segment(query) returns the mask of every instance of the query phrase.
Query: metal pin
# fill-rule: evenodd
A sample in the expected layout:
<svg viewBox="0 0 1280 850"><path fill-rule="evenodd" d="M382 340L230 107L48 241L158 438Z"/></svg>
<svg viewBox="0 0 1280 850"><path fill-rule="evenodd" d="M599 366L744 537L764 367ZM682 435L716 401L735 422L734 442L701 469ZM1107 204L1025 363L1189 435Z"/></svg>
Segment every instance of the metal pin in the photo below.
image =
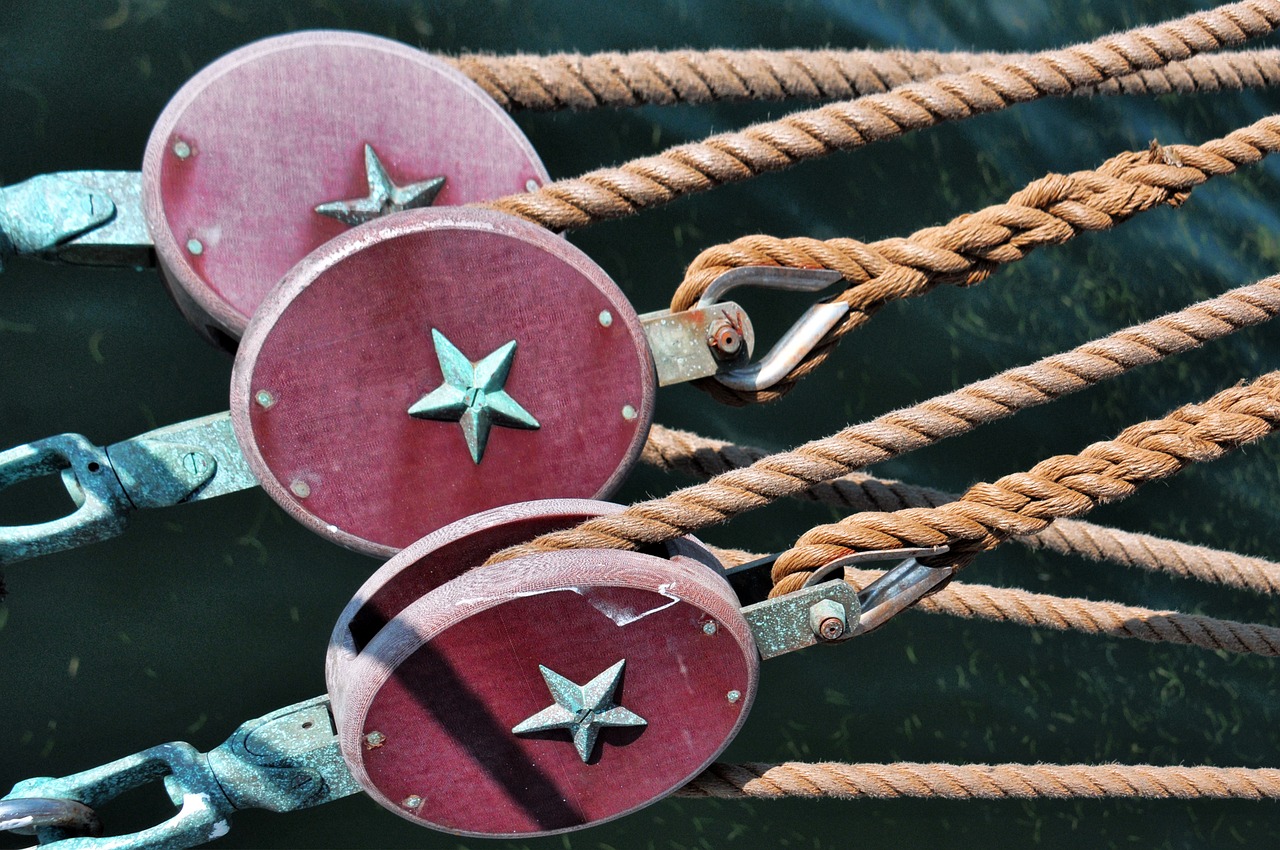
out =
<svg viewBox="0 0 1280 850"><path fill-rule="evenodd" d="M635 419L638 413L632 405L628 404L622 408L622 415L624 419L630 421Z"/></svg>
<svg viewBox="0 0 1280 850"><path fill-rule="evenodd" d="M607 328L611 326L613 319L611 312L607 310L602 310L599 314L598 319L601 326Z"/></svg>
<svg viewBox="0 0 1280 850"><path fill-rule="evenodd" d="M204 247L202 243L199 239L193 237L188 240L187 244L187 248L190 253L197 256L202 254L204 250Z"/></svg>

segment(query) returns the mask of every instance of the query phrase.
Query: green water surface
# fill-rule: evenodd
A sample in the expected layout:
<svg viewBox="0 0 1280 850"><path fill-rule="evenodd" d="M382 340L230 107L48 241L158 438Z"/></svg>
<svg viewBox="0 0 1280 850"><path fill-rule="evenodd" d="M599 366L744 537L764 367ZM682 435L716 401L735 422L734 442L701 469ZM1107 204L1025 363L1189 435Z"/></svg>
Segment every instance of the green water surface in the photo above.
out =
<svg viewBox="0 0 1280 850"><path fill-rule="evenodd" d="M322 653L335 617L376 563L310 535L257 490L182 508L137 514L127 535L108 543L8 568L9 600L0 606L0 790L27 776L73 773L169 739L212 748L244 720L323 691ZM1189 2L1118 2L639 0L630 3L383 0L0 0L0 183L75 168L137 169L152 122L185 78L224 53L262 36L315 27L363 30L445 53L771 46L1021 50L1048 48L1192 11ZM1265 659L910 613L868 639L767 662L750 721L724 757L729 761L1104 762L1280 766L1276 663ZM772 448L790 446L1280 271L1280 166L1272 161L1197 189L1190 202L1031 256L971 290L947 289L887 308L782 403L740 410L722 407L688 386L659 392L657 422ZM869 239L899 236L1002 199L1041 174L1094 166L1121 150L1215 138L1280 108L1275 91L1170 97L1053 100L913 134L572 234L643 312L664 307L685 266L702 248L749 233ZM666 801L611 824L567 836L511 843L462 840L420 829L357 797L291 816L243 812L218 847L848 848L1276 846L1280 812L1272 802ZM153 273L81 270L13 261L0 276L0 447L71 430L105 445L157 426L225 409L231 363L186 327ZM1265 326L888 464L875 471L948 490L1015 471L1280 365L1277 329ZM1104 523L1279 559L1280 442L1272 440L1153 487L1094 516ZM778 102L516 116L554 177L567 177L802 107ZM1008 546L976 561L970 580L1266 623L1278 618L1269 599ZM711 542L760 551L782 549L807 528L837 515L825 506L780 504L704 535ZM763 338L771 339L798 310L794 296L746 300ZM55 503L40 488L0 499L3 523L46 518ZM157 811L158 790L104 813L113 828L140 828ZM669 491L685 481L640 468L616 497L625 502Z"/></svg>

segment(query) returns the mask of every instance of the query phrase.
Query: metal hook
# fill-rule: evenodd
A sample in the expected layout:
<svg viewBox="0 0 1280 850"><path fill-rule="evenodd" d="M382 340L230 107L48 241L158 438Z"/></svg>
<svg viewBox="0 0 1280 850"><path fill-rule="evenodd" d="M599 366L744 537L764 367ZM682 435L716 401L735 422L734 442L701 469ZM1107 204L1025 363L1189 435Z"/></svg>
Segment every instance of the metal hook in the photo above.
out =
<svg viewBox="0 0 1280 850"><path fill-rule="evenodd" d="M810 307L787 331L767 354L754 364L720 371L714 376L717 381L732 389L754 391L766 389L781 381L847 313L850 307L842 302L820 302ZM698 301L698 307L708 307L734 288L748 285L769 289L809 292L817 292L842 279L840 272L824 269L811 269L764 266L746 266L723 273L713 281Z"/></svg>

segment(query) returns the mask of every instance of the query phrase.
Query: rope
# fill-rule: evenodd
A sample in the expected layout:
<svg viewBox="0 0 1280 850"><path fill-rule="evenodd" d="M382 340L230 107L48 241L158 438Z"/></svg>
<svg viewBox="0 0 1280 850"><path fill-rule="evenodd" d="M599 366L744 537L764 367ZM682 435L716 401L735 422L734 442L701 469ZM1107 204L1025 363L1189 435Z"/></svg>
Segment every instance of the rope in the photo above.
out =
<svg viewBox="0 0 1280 850"><path fill-rule="evenodd" d="M954 581L912 606L916 610L965 618L1087 634L1136 639L1148 642L1196 646L1209 650L1274 657L1280 656L1280 628L1173 611L1152 609L1111 602L1041 594L1015 588L1004 588ZM715 548L714 553L726 569L758 559L760 555L740 550ZM845 580L859 592L884 574L880 571L845 568Z"/></svg>
<svg viewBox="0 0 1280 850"><path fill-rule="evenodd" d="M1028 547L1145 569L1266 594L1280 593L1280 564L1266 560L1121 530L1077 520L1058 519L1043 531L1011 538ZM705 479L732 469L745 467L769 454L762 448L738 445L656 425L652 429L642 455L642 460L659 468ZM820 483L795 495L799 498L840 506L849 512L890 511L911 507L934 507L957 500L960 496L925 487L859 473Z"/></svg>
<svg viewBox="0 0 1280 850"><path fill-rule="evenodd" d="M1105 230L1138 214L1164 205L1179 206L1195 187L1215 176L1227 175L1280 149L1280 116L1271 116L1202 145L1152 145L1148 151L1122 153L1097 168L1067 175L1051 174L1032 182L1005 202L954 218L944 225L922 229L909 236L866 243L851 239L778 238L762 235L749 236L704 250L690 265L672 303L672 310L689 309L721 273L742 266L778 266L833 269L841 273L850 286L831 300L848 303L851 309L842 322L781 382L761 392L730 390L710 378L697 384L718 399L732 405L777 400L830 356L841 337L866 324L878 309L895 300L923 295L944 282L965 287L985 280L1001 265L1020 260L1037 247L1068 242L1082 232Z"/></svg>
<svg viewBox="0 0 1280 850"><path fill-rule="evenodd" d="M637 503L617 515L590 520L572 529L551 533L493 555L489 563L536 552L573 548L633 549L670 540L788 496L792 496L853 471L969 431L1035 405L1042 404L1132 369L1265 321L1280 312L1280 277L1272 277L1170 314L966 386L952 392L845 429L832 436L757 460L744 468L727 471L706 482L678 490L664 498Z"/></svg>
<svg viewBox="0 0 1280 850"><path fill-rule="evenodd" d="M1095 443L1076 455L1060 455L1041 462L1029 471L1006 476L993 483L974 485L957 501L934 508L909 508L893 512L856 514L836 523L810 529L773 565L774 595L800 588L808 571L859 549L879 549L947 544L953 549L941 561L961 568L979 552L993 548L1009 536L1042 530L1056 518L1078 516L1100 505L1128 497L1142 484L1169 477L1190 463L1214 460L1241 445L1258 440L1280 427L1280 370L1262 376L1248 384L1224 390L1203 403L1183 406L1165 417L1131 426L1112 440Z"/></svg>
<svg viewBox="0 0 1280 850"><path fill-rule="evenodd" d="M1245 0L1158 25L1107 36L1086 44L1035 54L1000 65L901 86L892 91L836 103L691 144L677 146L657 156L648 157L490 202L489 206L559 231L623 216L696 192L783 168L839 150L849 150L949 120L956 120L1053 95L1067 95L1078 89L1241 42L1271 32L1280 20L1280 3L1275 0Z"/></svg>
<svg viewBox="0 0 1280 850"><path fill-rule="evenodd" d="M1280 770L1270 768L1157 766L1149 765L1049 765L1045 764L959 765L940 763L847 764L790 762L781 764L714 764L676 793L682 797L752 798L866 798L885 799L906 797L956 799L1106 798L1111 797L1168 799L1227 798L1259 800L1280 798Z"/></svg>
<svg viewBox="0 0 1280 850"><path fill-rule="evenodd" d="M976 53L894 50L771 50L644 51L587 54L517 55L501 56L474 54L445 59L477 83L504 109L542 111L650 105L701 104L724 100L836 100L881 93L909 83L1027 59L1026 54ZM1112 79L1082 90L1082 94L1158 94L1207 92L1273 86L1280 82L1280 50L1261 50L1197 56Z"/></svg>

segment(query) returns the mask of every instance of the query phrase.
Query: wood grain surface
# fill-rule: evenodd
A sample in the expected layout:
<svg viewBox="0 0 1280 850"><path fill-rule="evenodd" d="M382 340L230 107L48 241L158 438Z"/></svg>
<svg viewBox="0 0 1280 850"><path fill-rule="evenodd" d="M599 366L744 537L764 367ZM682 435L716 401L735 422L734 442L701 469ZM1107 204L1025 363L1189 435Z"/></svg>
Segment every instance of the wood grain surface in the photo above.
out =
<svg viewBox="0 0 1280 850"><path fill-rule="evenodd" d="M535 151L513 121L473 82L443 62L398 42L359 33L312 31L261 40L224 56L201 71L180 89L162 113L148 141L143 164L145 212L164 278L180 309L202 334L224 347L233 347L262 298L296 262L326 241L348 230L347 225L313 211L317 204L367 195L363 147L371 143L397 185L443 176L447 179L435 205L463 204L525 190L530 180L540 184L549 179ZM174 151L180 141L190 153L184 157ZM189 249L192 238L201 243L198 255Z"/></svg>
<svg viewBox="0 0 1280 850"><path fill-rule="evenodd" d="M355 778L376 801L410 821L460 834L521 836L565 831L620 816L671 792L711 762L738 730L750 707L758 678L758 656L734 595L725 580L696 561L681 557L670 560L633 552L573 551L534 556L462 574L402 610L348 667L345 700L335 713L344 754ZM647 720L644 727L603 729L589 762L583 763L563 730L516 737L511 728L553 702L537 666L545 665L581 686L623 658L627 664L615 701Z"/></svg>
<svg viewBox="0 0 1280 850"><path fill-rule="evenodd" d="M321 535L361 552L386 557L449 522L499 505L541 498L597 498L613 490L639 454L652 416L654 375L642 329L624 295L584 253L539 227L497 212L457 207L420 210L387 217L341 235L301 261L264 303L246 333L232 375L231 406L235 431L251 468L268 493L296 518ZM407 408L444 381L431 331L440 330L469 360L479 360L513 339L518 345L504 390L540 422L537 431L494 426L480 464L473 462L459 423L411 418ZM269 407L256 400L262 391L271 395Z"/></svg>

